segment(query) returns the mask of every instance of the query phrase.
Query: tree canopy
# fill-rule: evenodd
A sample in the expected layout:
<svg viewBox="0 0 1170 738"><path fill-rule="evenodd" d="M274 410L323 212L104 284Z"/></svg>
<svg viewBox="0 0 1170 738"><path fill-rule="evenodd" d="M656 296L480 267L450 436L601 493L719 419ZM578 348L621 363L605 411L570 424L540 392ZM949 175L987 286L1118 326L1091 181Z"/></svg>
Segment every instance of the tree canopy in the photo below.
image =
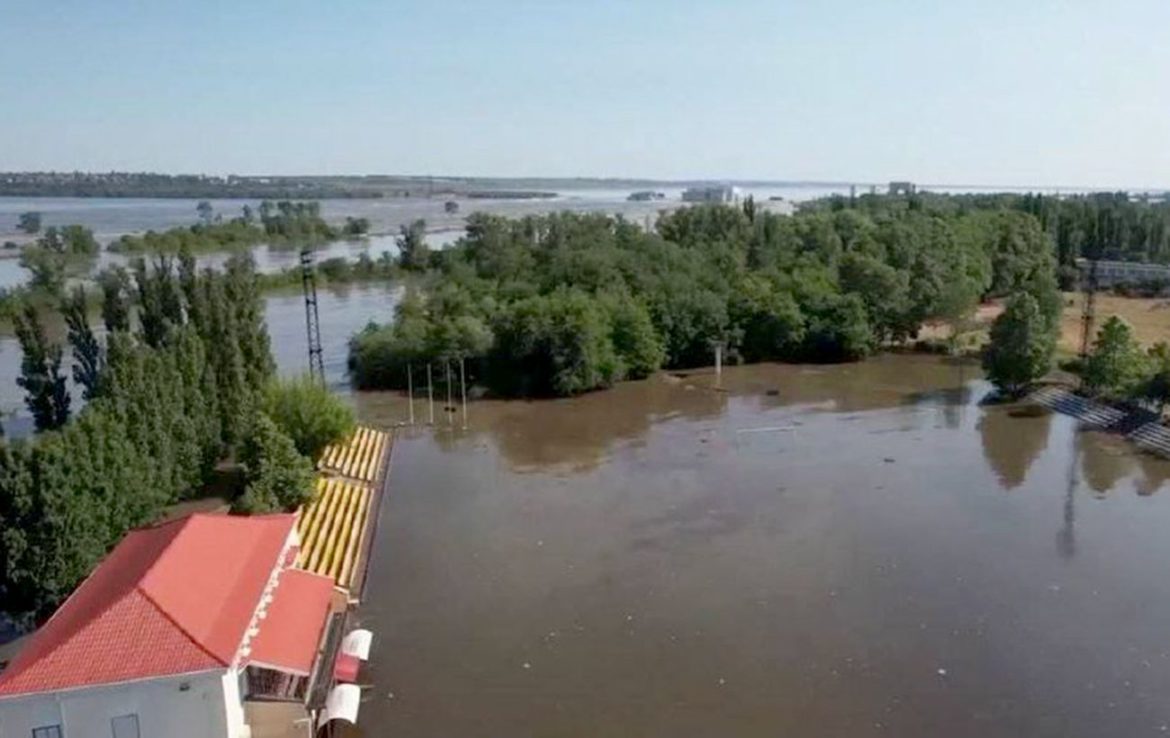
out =
<svg viewBox="0 0 1170 738"><path fill-rule="evenodd" d="M914 338L925 320L940 319L958 323L971 314L979 300L1023 290L1032 294L1046 320L1054 325L1061 309L1051 247L1036 216L1005 206L983 209L927 211L884 200L856 208L833 208L817 202L792 216L774 214L760 207L696 206L665 213L649 232L616 216L565 213L510 219L482 214L469 215L466 236L449 249L427 254L419 227L402 229L400 265L423 273L389 322L369 326L351 340L350 366L359 387L405 387L407 365L463 359L474 380L503 395L569 395L644 376L661 367L679 368L711 364L717 345L733 360L841 361L862 358L882 345Z"/></svg>
<svg viewBox="0 0 1170 738"><path fill-rule="evenodd" d="M250 457L247 475L255 496L277 494L282 508L304 493L303 487L274 489L312 465L270 420L258 430L257 414L274 371L251 257L232 257L224 270L195 273L193 260L186 254L177 269L168 260L134 265L133 273L111 272L100 280L108 300L102 311L109 332L103 348L86 322L83 293L74 293L62 307L77 362L74 367L89 403L71 419L59 345L51 344L31 306L17 320L24 356L22 381L40 432L33 438L0 445L0 602L4 611L29 625L51 611L128 529L155 520L166 505L201 492L219 460L243 454L246 440L264 451ZM139 318L134 331L128 317L132 300Z"/></svg>
<svg viewBox="0 0 1170 738"><path fill-rule="evenodd" d="M1050 370L1055 347L1055 328L1043 314L1035 297L1027 292L1019 291L1009 298L1002 313L993 322L990 332L990 339L983 358L983 366L988 378L1002 391L1011 396L1017 396Z"/></svg>

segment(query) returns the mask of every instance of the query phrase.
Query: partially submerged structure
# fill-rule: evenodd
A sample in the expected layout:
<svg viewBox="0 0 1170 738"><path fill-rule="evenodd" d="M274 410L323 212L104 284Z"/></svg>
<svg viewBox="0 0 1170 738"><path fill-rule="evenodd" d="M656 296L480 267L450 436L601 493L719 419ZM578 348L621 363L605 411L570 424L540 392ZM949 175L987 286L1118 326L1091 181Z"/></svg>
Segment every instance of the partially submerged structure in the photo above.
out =
<svg viewBox="0 0 1170 738"><path fill-rule="evenodd" d="M686 202L701 203L717 203L730 204L738 202L742 198L742 193L739 187L728 185L707 185L687 188L682 194L682 200Z"/></svg>

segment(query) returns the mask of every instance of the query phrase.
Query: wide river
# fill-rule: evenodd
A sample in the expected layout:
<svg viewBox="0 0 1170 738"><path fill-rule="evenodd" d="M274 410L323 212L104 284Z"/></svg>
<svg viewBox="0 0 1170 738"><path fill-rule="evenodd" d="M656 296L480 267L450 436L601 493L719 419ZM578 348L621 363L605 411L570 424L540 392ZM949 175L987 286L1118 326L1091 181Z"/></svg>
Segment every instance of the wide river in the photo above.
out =
<svg viewBox="0 0 1170 738"><path fill-rule="evenodd" d="M860 364L820 367L762 365L728 369L718 386L712 374L666 375L573 399L537 402L474 402L466 432L456 426L407 430L396 445L361 619L377 633L359 719L365 736L711 737L792 736L1008 737L1161 735L1170 730L1170 534L1170 463L1135 453L1119 439L1082 430L1068 417L980 405L989 387L971 366L928 357L884 356ZM357 393L354 397L364 420L386 426L408 417L400 395Z"/></svg>
<svg viewBox="0 0 1170 738"><path fill-rule="evenodd" d="M339 256L353 261L362 252L375 259L385 252L396 253L395 236L398 227L421 218L429 224L428 242L433 249L443 248L462 236L466 214L478 211L512 217L561 211L619 214L640 224L657 216L658 211L679 206L679 190L667 190L668 201L630 202L625 199L629 191L573 189L550 199L520 200L459 200L460 210L456 215L445 213L444 198L399 198L368 200L321 200L322 217L337 225L349 216L365 217L371 220L373 235L363 239L338 241L317 247L317 261ZM31 238L15 232L19 214L28 211L42 212L45 226L81 224L94 230L103 247L123 234L188 225L196 221L196 200L181 199L87 198L0 198L0 240L26 241ZM380 284L322 288L319 305L329 385L340 390L347 390L346 353L348 338L372 320L390 321L401 290L399 286ZM267 297L267 319L278 367L283 375L307 370L304 305L298 288ZM9 331L0 333L0 420L9 434L29 432L32 422L23 405L23 392L16 386L21 354L16 338ZM751 189L763 206L786 210L789 202L824 196L834 191L826 188L793 186ZM261 245L252 249L259 271L272 274L298 264L298 248ZM0 289L16 287L28 280L28 272L20 266L16 251L0 251L0 280ZM82 279L107 266L126 264L127 256L104 251L75 276ZM236 217L244 204L259 205L253 200L212 200L213 208L226 217ZM199 254L200 265L218 267L229 257L228 253ZM49 324L49 332L60 341L63 326ZM785 200L769 202L768 197L781 197Z"/></svg>

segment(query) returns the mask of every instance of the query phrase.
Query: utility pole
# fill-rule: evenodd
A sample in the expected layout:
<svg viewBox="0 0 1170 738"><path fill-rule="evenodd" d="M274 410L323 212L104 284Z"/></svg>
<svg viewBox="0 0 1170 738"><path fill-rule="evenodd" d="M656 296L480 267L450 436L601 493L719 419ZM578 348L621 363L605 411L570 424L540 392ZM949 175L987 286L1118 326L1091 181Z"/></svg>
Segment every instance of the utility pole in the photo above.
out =
<svg viewBox="0 0 1170 738"><path fill-rule="evenodd" d="M461 387L462 413L463 421L462 426L463 430L467 430L467 401L465 381L465 360L461 355L460 360L460 375Z"/></svg>
<svg viewBox="0 0 1170 738"><path fill-rule="evenodd" d="M428 401L429 411L429 424L433 426L435 421L434 416L433 391L432 372L432 365L428 360L427 367Z"/></svg>
<svg viewBox="0 0 1170 738"><path fill-rule="evenodd" d="M413 400L412 368L410 363L408 363L408 386L409 408L409 423L413 426L415 421L414 417Z"/></svg>
<svg viewBox="0 0 1170 738"><path fill-rule="evenodd" d="M1082 318L1082 331L1080 357L1083 362L1087 361L1090 353L1095 319L1095 297L1098 286L1098 277L1097 272L1098 262L1095 258L1088 261L1088 273L1083 282L1084 300Z"/></svg>
<svg viewBox="0 0 1170 738"><path fill-rule="evenodd" d="M306 316L306 324L308 347L309 369L310 376L324 386L325 382L325 375L323 365L323 351L321 342L317 292L315 278L314 257L311 249L305 249L300 252L300 261Z"/></svg>
<svg viewBox="0 0 1170 738"><path fill-rule="evenodd" d="M453 424L453 414L454 412L452 396L451 375L451 369L449 360L445 360L446 383L447 395L447 401L444 409L448 420L448 425Z"/></svg>

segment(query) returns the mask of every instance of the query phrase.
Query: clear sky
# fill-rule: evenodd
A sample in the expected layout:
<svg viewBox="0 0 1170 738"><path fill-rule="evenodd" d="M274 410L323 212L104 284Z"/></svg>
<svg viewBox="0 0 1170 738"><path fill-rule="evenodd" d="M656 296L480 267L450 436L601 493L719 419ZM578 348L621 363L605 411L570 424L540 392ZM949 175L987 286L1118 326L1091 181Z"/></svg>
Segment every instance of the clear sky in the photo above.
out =
<svg viewBox="0 0 1170 738"><path fill-rule="evenodd" d="M519 176L627 176L881 181L906 178L926 183L1170 187L1170 0L706 0L228 0L0 0L0 170L61 169L233 173L393 173Z"/></svg>

